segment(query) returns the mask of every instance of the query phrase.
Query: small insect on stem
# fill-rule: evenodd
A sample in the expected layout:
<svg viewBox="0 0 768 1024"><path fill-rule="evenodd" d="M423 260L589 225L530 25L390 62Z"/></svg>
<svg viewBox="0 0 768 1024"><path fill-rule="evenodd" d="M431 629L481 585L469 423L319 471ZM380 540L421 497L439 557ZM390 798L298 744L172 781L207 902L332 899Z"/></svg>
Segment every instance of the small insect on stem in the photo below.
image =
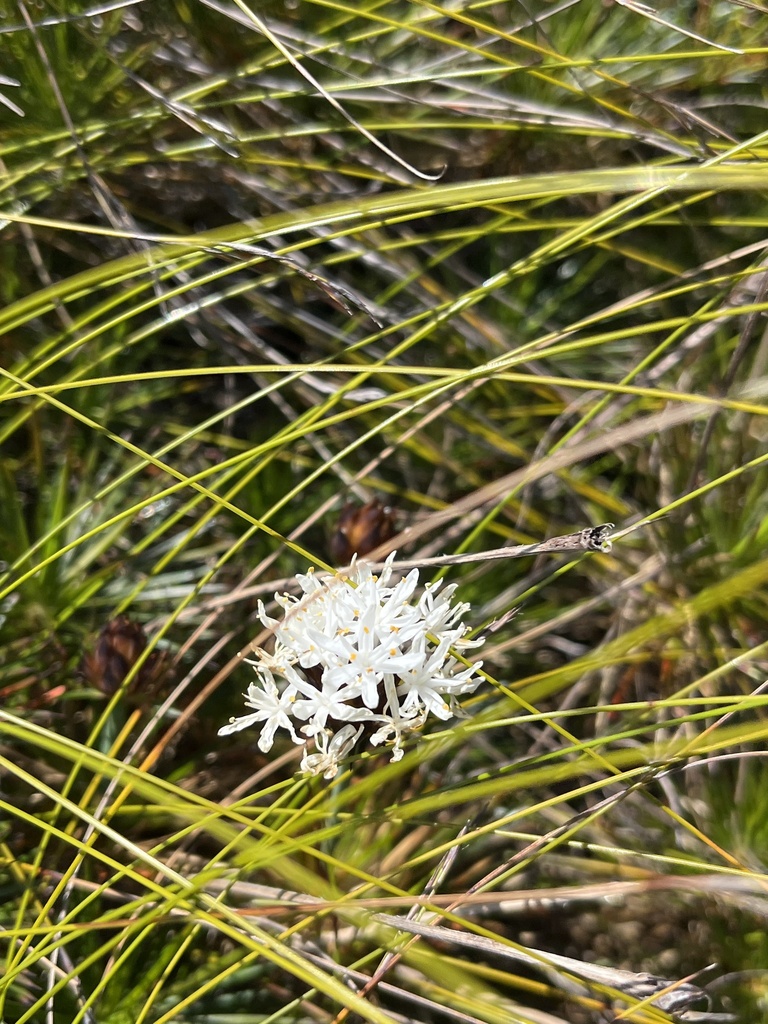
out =
<svg viewBox="0 0 768 1024"><path fill-rule="evenodd" d="M572 550L580 548L590 551L607 552L613 548L609 537L616 524L607 523L594 527L588 527L576 533L551 538L539 546L541 551Z"/></svg>

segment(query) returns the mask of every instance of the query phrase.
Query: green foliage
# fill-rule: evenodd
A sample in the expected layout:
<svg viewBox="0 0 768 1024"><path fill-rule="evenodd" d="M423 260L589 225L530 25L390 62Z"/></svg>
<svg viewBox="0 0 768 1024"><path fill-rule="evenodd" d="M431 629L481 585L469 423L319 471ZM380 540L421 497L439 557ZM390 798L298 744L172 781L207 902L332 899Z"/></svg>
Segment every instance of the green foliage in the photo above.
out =
<svg viewBox="0 0 768 1024"><path fill-rule="evenodd" d="M19 1022L341 1021L342 1007L368 1021L439 1020L443 1006L485 1022L528 1020L534 1012L594 1014L617 999L630 1020L670 1019L615 985L564 998L555 973L540 973L419 939L404 947L381 917L423 905L461 910L463 928L612 968L679 979L716 960L732 975L714 1005L757 1020L766 997L764 965L767 469L765 28L761 9L745 4L450 4L411 0L210 5L196 0L108 8L49 0L3 10L0 94L0 824L0 1021ZM364 754L333 784L296 776L298 749L288 743L263 756L250 733L216 737L253 675L241 661L262 638L256 607L310 564L329 567L341 506L378 496L395 507L401 557L471 553L558 536L609 520L628 530L609 552L469 562L437 570L457 582L484 645L488 687L466 703L471 717L426 730L400 763ZM385 951L401 950L369 992Z"/></svg>

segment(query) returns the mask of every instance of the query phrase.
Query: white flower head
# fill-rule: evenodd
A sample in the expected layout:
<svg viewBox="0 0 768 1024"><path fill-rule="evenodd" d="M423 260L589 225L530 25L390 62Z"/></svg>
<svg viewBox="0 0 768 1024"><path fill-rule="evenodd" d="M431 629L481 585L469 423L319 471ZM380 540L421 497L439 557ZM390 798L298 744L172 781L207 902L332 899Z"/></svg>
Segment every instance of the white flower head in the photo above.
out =
<svg viewBox="0 0 768 1024"><path fill-rule="evenodd" d="M258 745L264 753L271 748L277 729L286 729L294 743L306 745L301 770L331 779L363 734L373 746L391 744L393 762L402 758L404 737L422 726L430 713L442 721L461 713L456 696L473 692L482 681L476 673L482 662L465 667L454 655L484 642L464 639L468 629L460 619L470 607L465 603L450 604L456 586L427 585L418 601L412 599L420 578L415 568L391 587L393 551L378 578L364 562L354 564L347 574L319 577L310 572L296 577L303 596L274 595L284 614L281 620L271 618L260 604L258 617L276 635L273 654L257 649L254 664L260 680L249 685L245 703L255 712L233 720L218 732L223 736L254 724L262 727ZM307 740L314 742L315 752L307 753ZM284 680L279 689L274 677Z"/></svg>

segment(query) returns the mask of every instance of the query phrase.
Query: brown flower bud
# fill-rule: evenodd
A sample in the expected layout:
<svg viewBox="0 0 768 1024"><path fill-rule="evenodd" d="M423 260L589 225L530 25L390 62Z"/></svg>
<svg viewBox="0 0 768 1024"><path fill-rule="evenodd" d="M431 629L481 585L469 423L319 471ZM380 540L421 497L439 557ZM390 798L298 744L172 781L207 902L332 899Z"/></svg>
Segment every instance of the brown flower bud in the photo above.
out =
<svg viewBox="0 0 768 1024"><path fill-rule="evenodd" d="M336 530L330 541L330 549L333 561L339 565L349 564L354 554L363 557L396 534L395 511L382 503L379 499L375 498L360 507L351 502L347 503L341 511Z"/></svg>
<svg viewBox="0 0 768 1024"><path fill-rule="evenodd" d="M87 681L107 696L114 694L120 686L147 646L147 641L142 627L123 614L107 622L102 629L93 651L85 654L80 662L80 672ZM165 669L165 654L153 651L147 658L129 686L132 691L152 690Z"/></svg>

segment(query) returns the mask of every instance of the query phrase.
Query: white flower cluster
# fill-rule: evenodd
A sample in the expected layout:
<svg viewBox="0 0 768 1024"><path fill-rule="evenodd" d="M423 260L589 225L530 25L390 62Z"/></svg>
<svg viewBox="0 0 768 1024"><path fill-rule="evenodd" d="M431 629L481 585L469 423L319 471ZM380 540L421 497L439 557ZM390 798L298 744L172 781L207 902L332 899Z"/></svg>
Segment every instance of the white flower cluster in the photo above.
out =
<svg viewBox="0 0 768 1024"><path fill-rule="evenodd" d="M451 653L478 646L484 641L463 639L469 629L460 620L470 605L449 603L456 585L427 584L418 602L410 601L420 580L417 568L390 587L392 554L378 578L365 563L357 563L347 574L318 578L311 572L296 577L304 596L274 595L284 610L282 622L269 617L261 603L258 617L276 635L273 654L256 647L254 665L260 680L249 685L245 704L255 712L233 720L218 731L221 736L260 723L259 749L269 751L278 727L287 730L295 744L306 744L301 769L331 779L338 773L339 762L349 754L365 730L372 744L393 743L392 761L402 758L403 735L421 727L430 712L443 721L460 712L455 696L474 691L481 681L475 673L482 662L465 668ZM308 753L306 743L314 741L314 752ZM280 689L274 677L285 680Z"/></svg>

